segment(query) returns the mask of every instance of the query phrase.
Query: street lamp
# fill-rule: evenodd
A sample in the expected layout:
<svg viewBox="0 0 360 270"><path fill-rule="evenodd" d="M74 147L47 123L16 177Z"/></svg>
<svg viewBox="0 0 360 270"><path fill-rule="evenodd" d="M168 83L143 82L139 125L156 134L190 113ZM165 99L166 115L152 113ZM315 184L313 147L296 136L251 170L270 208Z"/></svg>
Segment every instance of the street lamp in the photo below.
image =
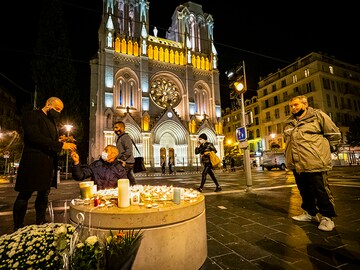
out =
<svg viewBox="0 0 360 270"><path fill-rule="evenodd" d="M68 173L68 162L69 150L66 150L66 173L65 178L67 181ZM67 137L68 137L70 136L70 132L73 126L69 124L65 125L64 125L66 129L67 133Z"/></svg>
<svg viewBox="0 0 360 270"><path fill-rule="evenodd" d="M236 68L235 72L227 72L228 79L234 81L229 85L236 89L235 95L237 102L239 99L238 97L240 93L241 107L242 122L243 128L242 126L242 131L244 131L244 138L240 139L239 147L243 149L244 153L244 168L245 176L247 187L247 191L251 191L252 187L252 177L251 172L250 155L250 151L248 147L248 144L246 130L246 120L245 113L244 96L244 92L246 92L247 88L246 82L245 61L242 61L242 65L240 65Z"/></svg>

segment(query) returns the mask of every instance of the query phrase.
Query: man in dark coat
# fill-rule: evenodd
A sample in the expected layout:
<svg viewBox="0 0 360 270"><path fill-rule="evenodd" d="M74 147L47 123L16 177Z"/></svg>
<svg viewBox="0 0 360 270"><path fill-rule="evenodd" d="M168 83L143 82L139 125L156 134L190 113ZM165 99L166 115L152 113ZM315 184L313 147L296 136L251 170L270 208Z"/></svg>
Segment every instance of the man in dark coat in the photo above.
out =
<svg viewBox="0 0 360 270"><path fill-rule="evenodd" d="M75 143L64 142L60 141L57 128L56 123L64 106L62 101L56 97L51 97L46 102L45 106L40 110L34 110L24 114L23 120L24 142L24 148L20 162L15 185L15 190L19 192L14 204L13 209L14 229L16 230L24 226L24 219L27 211L28 201L31 197L34 191L37 191L37 196L35 201L36 219L36 224L42 224L46 222L45 217L48 204L48 197L51 187L56 187L57 182L56 175L58 155L62 149L74 151L76 147Z"/></svg>

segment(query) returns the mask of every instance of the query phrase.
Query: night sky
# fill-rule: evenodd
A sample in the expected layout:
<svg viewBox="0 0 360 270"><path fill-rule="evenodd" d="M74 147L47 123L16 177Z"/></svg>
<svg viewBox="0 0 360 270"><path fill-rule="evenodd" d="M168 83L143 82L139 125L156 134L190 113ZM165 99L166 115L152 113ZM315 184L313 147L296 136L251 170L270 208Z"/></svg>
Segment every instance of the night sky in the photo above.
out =
<svg viewBox="0 0 360 270"><path fill-rule="evenodd" d="M246 66L246 71L249 91L245 94L249 96L256 93L257 81L268 74L286 66L297 59L314 51L326 53L344 61L354 64L360 64L359 43L358 39L359 27L358 14L353 2L342 1L332 5L327 1L321 1L323 5L313 1L288 2L283 4L272 1L264 4L258 1L220 1L198 0L193 2L201 4L204 12L212 15L214 20L214 32L215 46L218 52L221 85L222 101L227 102L229 96L225 71L234 67L244 59ZM34 92L34 85L31 78L30 63L37 33L37 22L41 7L41 0L33 1L18 0L20 1L1 1L0 8L1 41L0 46L0 82L8 84L11 79L14 93L21 96L27 101L31 99L29 93ZM70 40L73 57L77 62L80 88L88 90L90 81L89 59L97 53L97 33L101 17L102 0L62 0L63 6L69 30L68 34ZM151 35L154 25L159 30L158 37L165 37L165 32L171 24L171 18L176 6L186 2L177 0L150 0L150 23Z"/></svg>

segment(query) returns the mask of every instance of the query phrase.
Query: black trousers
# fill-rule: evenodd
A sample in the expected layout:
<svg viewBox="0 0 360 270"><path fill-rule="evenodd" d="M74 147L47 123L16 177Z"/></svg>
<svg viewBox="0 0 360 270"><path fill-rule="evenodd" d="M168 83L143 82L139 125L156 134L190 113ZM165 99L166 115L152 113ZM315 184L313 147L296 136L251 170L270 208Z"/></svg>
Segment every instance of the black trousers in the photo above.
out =
<svg viewBox="0 0 360 270"><path fill-rule="evenodd" d="M27 191L25 192L23 191L18 194L13 207L13 211L14 229L16 230L24 226L24 219L27 211L28 205L28 201L31 197L34 191ZM42 224L46 222L46 210L48 206L48 197L51 190L46 190L44 191L37 191L37 194L35 202L36 218L36 225Z"/></svg>
<svg viewBox="0 0 360 270"><path fill-rule="evenodd" d="M204 163L204 168L202 174L202 178L200 186L200 188L203 188L205 184L207 175L208 173L215 184L217 188L219 185L217 180L212 169L212 167L211 163Z"/></svg>
<svg viewBox="0 0 360 270"><path fill-rule="evenodd" d="M136 185L136 181L133 171L134 164L126 164L125 168L127 175L127 177L129 180L130 185Z"/></svg>
<svg viewBox="0 0 360 270"><path fill-rule="evenodd" d="M302 198L302 202L301 207L311 215L313 216L319 213L323 216L331 218L336 216L334 198L330 189L327 172L297 173L293 171L296 183Z"/></svg>

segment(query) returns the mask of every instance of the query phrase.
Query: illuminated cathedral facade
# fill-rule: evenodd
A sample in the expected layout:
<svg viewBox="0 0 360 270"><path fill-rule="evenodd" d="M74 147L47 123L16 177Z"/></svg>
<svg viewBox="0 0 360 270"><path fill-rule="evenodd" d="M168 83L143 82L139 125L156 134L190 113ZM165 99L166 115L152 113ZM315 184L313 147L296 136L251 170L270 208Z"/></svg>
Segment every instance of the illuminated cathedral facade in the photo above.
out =
<svg viewBox="0 0 360 270"><path fill-rule="evenodd" d="M150 35L149 17L150 3L145 0L103 0L104 7L101 24L98 32L99 40L99 49L96 57L91 60L90 129L89 152L90 162L98 158L103 148L109 144L115 144L115 136L112 126L117 121L125 122L126 130L138 148L140 153L134 149L134 156L143 156L147 167L158 168L163 157L167 163L171 159L176 167L192 167L200 165L200 159L194 152L199 135L204 132L218 150L218 155L222 158L224 154L223 140L224 140L221 115L219 73L217 66L217 53L214 45L213 34L214 21L211 15L203 12L201 5L191 2L178 6L172 16L172 23L167 32L165 38L158 37L156 26L152 30Z"/></svg>

